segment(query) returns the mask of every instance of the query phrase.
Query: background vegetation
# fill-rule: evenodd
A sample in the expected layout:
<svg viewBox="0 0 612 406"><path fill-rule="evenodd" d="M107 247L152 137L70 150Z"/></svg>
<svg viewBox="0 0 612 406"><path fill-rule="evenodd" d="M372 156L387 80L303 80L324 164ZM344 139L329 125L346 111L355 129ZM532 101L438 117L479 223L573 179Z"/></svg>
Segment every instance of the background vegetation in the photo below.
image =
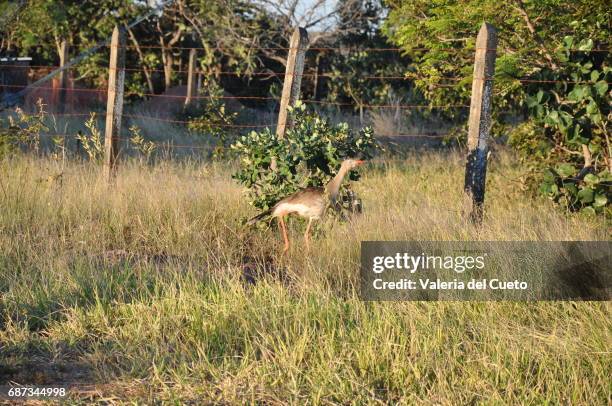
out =
<svg viewBox="0 0 612 406"><path fill-rule="evenodd" d="M129 98L133 103L182 83L189 47L203 48L197 62L215 96L223 95L224 90L236 96L278 96L285 62L285 50L293 26L301 25L309 29L312 52L307 52L307 72L303 82L303 97L320 103L339 103L334 112L357 113L361 127L371 121L380 135L402 134L401 104L429 104L433 108L411 110L408 119L415 123L441 119L460 143L465 135L466 110L448 107L469 104L476 32L483 20L496 26L500 34L495 78L494 134L514 146L526 166L522 181L531 192L538 191L570 210L601 214L610 210L611 193L610 92L611 71L609 51L612 29L606 0L556 1L511 0L500 5L497 1L419 1L341 0L325 14L320 9L325 1L315 2L313 11L300 11L299 2L255 0L208 1L176 0L165 3L154 15L129 31L129 41L135 52L128 52L128 66L138 66L128 77ZM34 55L34 65L57 64L62 40L69 42L71 56L108 37L115 22L128 22L152 10L143 2L46 0L25 3L19 13L5 0L0 5L8 10L0 50L5 55ZM219 136L226 147L233 139L215 125L233 122L236 108L213 102L185 116L191 121L192 132ZM105 85L107 50L76 66L79 80L92 86ZM243 107L275 111L276 104L252 100L243 102ZM397 105L397 111L390 114L366 108L372 104Z"/></svg>

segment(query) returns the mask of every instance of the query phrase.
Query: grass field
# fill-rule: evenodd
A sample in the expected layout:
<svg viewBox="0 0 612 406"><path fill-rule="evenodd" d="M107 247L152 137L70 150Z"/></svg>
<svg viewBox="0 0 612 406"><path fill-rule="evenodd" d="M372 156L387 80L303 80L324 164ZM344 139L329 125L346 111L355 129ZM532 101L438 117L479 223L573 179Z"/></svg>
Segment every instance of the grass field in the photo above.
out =
<svg viewBox="0 0 612 406"><path fill-rule="evenodd" d="M232 164L164 161L146 167L135 161L122 162L116 188L108 189L99 182L99 166L23 156L0 163L0 383L82 384L71 392L73 399L182 403L357 404L397 403L410 404L611 404L612 328L609 303L555 302L525 303L501 302L448 302L364 303L356 296L360 240L610 240L610 221L565 214L544 201L527 199L515 180L522 172L509 154L502 153L492 159L489 171L486 220L480 230L461 219L463 160L458 153L425 152L365 168L363 179L354 186L364 202L364 214L344 224L325 223L318 228L310 252L301 246L302 223L291 222L293 248L285 258L280 257L281 241L276 229L258 230L243 228L240 220L256 213L243 198L243 191L231 180Z"/></svg>

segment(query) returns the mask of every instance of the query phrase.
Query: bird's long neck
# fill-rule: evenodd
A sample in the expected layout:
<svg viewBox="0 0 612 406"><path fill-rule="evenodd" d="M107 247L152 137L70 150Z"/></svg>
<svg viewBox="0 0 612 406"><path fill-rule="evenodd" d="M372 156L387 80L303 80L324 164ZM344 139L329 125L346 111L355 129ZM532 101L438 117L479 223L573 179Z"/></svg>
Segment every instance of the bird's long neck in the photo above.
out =
<svg viewBox="0 0 612 406"><path fill-rule="evenodd" d="M337 174L327 185L325 189L328 194L333 201L335 201L339 192L339 189L344 178L349 169L343 165L340 169Z"/></svg>

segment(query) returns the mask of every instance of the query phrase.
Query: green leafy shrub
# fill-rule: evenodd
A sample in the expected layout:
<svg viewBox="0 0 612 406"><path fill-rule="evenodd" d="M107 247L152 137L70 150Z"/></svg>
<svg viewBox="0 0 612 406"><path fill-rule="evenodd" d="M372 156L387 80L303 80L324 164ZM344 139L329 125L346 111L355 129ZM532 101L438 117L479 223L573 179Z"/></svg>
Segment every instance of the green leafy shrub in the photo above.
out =
<svg viewBox="0 0 612 406"><path fill-rule="evenodd" d="M598 174L588 173L583 177L579 177L579 171L574 165L567 163L562 163L553 168L547 168L544 173L543 180L540 186L540 192L572 211L582 210L584 212L590 214L600 213L606 210L609 210L610 196L612 185L612 176L609 171L605 169Z"/></svg>
<svg viewBox="0 0 612 406"><path fill-rule="evenodd" d="M559 63L558 69L542 69L532 76L537 82L527 88L526 104L530 114L530 121L518 127L511 136L510 143L519 150L523 158L533 171L533 183L538 183L540 192L572 211L582 210L588 213L604 213L612 200L612 185L611 180L612 163L609 128L611 118L609 83L612 79L612 69L600 53L590 52L595 44L589 39L578 41L568 35L555 55Z"/></svg>
<svg viewBox="0 0 612 406"><path fill-rule="evenodd" d="M307 111L304 105L298 102L289 112L294 125L286 132L284 139L279 139L275 133L268 128L259 132L254 131L241 138L230 147L240 156L240 169L232 176L249 189L250 203L258 209L266 210L283 198L302 188L324 186L336 173L344 159L359 156L365 159L371 158L374 152L379 148L369 127L356 132L352 131L346 123L333 125L316 114ZM344 182L340 194L341 208L347 209L354 208L359 205L359 201L351 190L349 182ZM350 180L359 180L359 174L352 171L349 175Z"/></svg>

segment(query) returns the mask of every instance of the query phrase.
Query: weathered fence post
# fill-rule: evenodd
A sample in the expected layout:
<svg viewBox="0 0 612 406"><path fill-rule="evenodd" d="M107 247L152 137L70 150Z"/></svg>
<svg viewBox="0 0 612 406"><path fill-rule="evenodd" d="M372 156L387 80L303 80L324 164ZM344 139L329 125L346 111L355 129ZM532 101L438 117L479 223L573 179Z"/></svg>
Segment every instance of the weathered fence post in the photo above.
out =
<svg viewBox="0 0 612 406"><path fill-rule="evenodd" d="M307 30L298 26L295 30L291 38L287 61L286 70L281 100L276 133L279 138L283 138L285 134L288 124L288 107L294 105L299 98L300 92L301 81L304 68L305 54L309 42Z"/></svg>
<svg viewBox="0 0 612 406"><path fill-rule="evenodd" d="M187 93L185 101L185 106L188 106L192 102L192 98L196 95L196 80L195 76L196 70L196 49L191 49L189 55L188 73L187 84Z"/></svg>
<svg viewBox="0 0 612 406"><path fill-rule="evenodd" d="M125 49L126 33L124 28L115 26L112 36L110 51L109 80L108 83L105 140L104 175L105 179L110 182L114 177L116 169L116 160L118 152L118 140L120 135L123 101L125 70Z"/></svg>
<svg viewBox="0 0 612 406"><path fill-rule="evenodd" d="M58 81L59 83L59 92L58 103L59 105L57 111L62 114L65 110L66 98L68 83L68 70L62 70L59 75ZM68 50L69 48L66 40L65 39L60 42L59 54L60 62L60 68L64 67L68 60Z"/></svg>
<svg viewBox="0 0 612 406"><path fill-rule="evenodd" d="M478 224L482 221L486 178L488 141L491 124L492 90L495 65L497 40L497 31L491 24L483 23L477 36L474 69L471 102L470 112L468 124L468 152L466 166L464 189L468 203L471 221Z"/></svg>

